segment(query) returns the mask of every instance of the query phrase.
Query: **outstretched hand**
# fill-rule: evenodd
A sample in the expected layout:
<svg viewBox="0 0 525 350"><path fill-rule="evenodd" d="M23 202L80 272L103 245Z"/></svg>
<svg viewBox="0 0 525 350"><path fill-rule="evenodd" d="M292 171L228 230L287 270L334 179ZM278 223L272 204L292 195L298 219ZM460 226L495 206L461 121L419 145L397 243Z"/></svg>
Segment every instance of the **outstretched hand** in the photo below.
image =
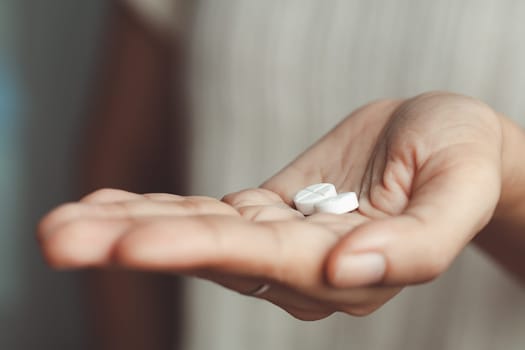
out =
<svg viewBox="0 0 525 350"><path fill-rule="evenodd" d="M54 210L43 219L38 229L40 242L47 261L55 267L70 268L117 265L129 268L169 272L206 278L244 294L250 294L265 282L272 287L260 297L278 305L300 319L319 319L338 311L359 315L368 314L393 297L403 286L428 281L440 275L464 247L490 220L500 197L502 132L500 119L489 107L471 98L445 93L429 93L406 100L389 100L372 103L356 111L290 164L260 187L227 195L221 200L205 197L184 197L166 194L136 194L118 190L100 190L75 203L66 204ZM318 182L333 182L339 192L355 191L359 194L360 207L358 211L344 215L316 214L306 217L293 208L292 197L299 189Z"/></svg>

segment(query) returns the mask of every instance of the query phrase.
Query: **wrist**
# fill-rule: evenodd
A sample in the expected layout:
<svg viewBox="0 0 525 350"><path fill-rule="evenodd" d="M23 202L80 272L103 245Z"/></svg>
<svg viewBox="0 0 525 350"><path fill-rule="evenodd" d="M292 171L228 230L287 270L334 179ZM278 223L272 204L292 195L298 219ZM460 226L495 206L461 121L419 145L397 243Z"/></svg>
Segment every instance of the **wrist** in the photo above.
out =
<svg viewBox="0 0 525 350"><path fill-rule="evenodd" d="M522 128L510 119L500 114L502 125L502 170L501 193L499 202L494 213L494 219L498 221L502 221L508 224L523 225L525 228L525 163L523 160L523 153L525 150L525 134Z"/></svg>
<svg viewBox="0 0 525 350"><path fill-rule="evenodd" d="M525 267L524 263L525 251L525 198L525 164L522 160L525 149L525 133L519 126L507 117L500 115L502 130L501 171L501 194L492 218L486 226L474 239L475 244L521 281L525 281Z"/></svg>

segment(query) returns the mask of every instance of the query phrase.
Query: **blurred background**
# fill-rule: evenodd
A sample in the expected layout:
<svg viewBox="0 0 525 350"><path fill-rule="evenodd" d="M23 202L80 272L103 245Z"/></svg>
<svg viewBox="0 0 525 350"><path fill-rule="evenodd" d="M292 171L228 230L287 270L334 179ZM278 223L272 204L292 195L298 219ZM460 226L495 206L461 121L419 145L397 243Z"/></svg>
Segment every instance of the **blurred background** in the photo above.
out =
<svg viewBox="0 0 525 350"><path fill-rule="evenodd" d="M99 0L74 2L64 0L45 2L18 0L0 1L0 349L84 349L86 344L85 323L78 276L74 273L55 273L45 266L37 247L34 232L38 218L58 203L71 200L79 195L74 182L74 166L78 148L79 126L86 114L87 92L93 79L96 58L95 47L99 44L108 2Z"/></svg>

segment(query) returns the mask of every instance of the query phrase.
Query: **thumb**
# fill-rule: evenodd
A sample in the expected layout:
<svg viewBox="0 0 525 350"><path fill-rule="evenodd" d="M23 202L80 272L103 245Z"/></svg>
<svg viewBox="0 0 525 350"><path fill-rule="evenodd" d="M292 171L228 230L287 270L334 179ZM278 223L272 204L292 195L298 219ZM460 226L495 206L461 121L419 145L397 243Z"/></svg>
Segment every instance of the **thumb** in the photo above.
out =
<svg viewBox="0 0 525 350"><path fill-rule="evenodd" d="M467 161L434 173L423 183L416 184L406 209L399 215L384 219L372 220L358 227L346 235L329 254L326 267L327 280L333 286L346 288L381 283L387 285L404 285L425 282L435 278L444 272L463 248L489 221L499 198L500 188L499 168L492 163Z"/></svg>

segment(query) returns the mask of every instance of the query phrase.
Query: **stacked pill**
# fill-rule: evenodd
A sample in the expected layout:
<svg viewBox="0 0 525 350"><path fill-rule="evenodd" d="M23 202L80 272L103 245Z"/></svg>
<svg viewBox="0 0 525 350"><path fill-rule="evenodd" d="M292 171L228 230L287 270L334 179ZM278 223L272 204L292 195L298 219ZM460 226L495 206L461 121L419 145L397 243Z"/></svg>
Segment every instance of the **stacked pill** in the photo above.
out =
<svg viewBox="0 0 525 350"><path fill-rule="evenodd" d="M315 213L323 213L342 214L350 212L358 208L359 206L357 196L355 192L346 192L338 194L334 185L329 183L320 183L311 185L301 190L295 195L294 200L295 208L305 215L311 215Z"/></svg>

